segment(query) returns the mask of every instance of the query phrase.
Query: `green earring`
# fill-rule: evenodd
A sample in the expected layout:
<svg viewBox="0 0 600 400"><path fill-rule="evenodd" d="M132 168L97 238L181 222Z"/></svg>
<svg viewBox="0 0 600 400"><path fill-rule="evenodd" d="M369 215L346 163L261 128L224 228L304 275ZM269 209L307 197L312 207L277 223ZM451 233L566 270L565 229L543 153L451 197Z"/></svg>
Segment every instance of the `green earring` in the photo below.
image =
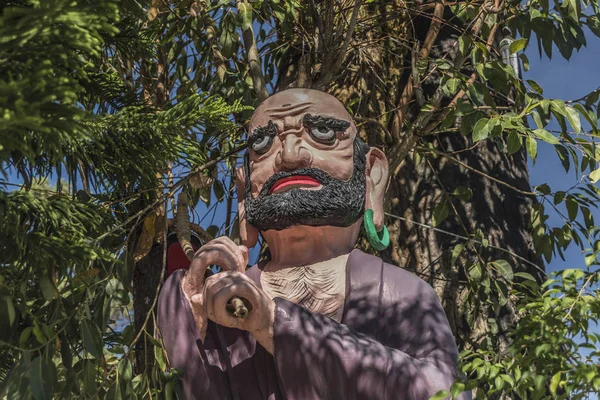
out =
<svg viewBox="0 0 600 400"><path fill-rule="evenodd" d="M389 245L390 238L389 237L389 233L385 225L384 225L382 230L378 232L374 224L373 217L374 213L373 209L367 209L364 214L363 222L367 238L372 247L377 251L381 251L387 248Z"/></svg>

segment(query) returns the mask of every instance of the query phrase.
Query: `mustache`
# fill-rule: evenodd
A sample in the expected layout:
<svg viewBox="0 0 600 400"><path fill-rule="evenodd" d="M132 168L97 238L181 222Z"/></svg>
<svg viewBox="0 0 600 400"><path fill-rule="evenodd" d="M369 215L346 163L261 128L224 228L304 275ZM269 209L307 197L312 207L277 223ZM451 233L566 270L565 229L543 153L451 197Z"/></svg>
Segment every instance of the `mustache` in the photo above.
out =
<svg viewBox="0 0 600 400"><path fill-rule="evenodd" d="M327 186L333 181L337 180L325 172L319 169L315 168L302 168L292 171L288 172L280 171L282 172L277 172L270 177L268 179L263 186L258 196L261 197L271 195L269 193L278 180L294 176L308 176L313 178L323 186Z"/></svg>

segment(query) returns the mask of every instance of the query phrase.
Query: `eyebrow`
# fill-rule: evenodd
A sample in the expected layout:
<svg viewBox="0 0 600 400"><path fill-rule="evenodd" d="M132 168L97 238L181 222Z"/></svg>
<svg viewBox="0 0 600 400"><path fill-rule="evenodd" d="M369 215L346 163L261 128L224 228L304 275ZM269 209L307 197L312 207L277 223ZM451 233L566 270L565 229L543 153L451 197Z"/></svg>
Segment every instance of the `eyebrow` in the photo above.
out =
<svg viewBox="0 0 600 400"><path fill-rule="evenodd" d="M345 131L350 125L349 121L338 119L330 116L317 114L305 114L302 118L303 124L310 127L327 127L335 130L336 131ZM258 126L248 134L248 144L251 145L259 136L278 136L277 128L273 122L270 119L266 126Z"/></svg>
<svg viewBox="0 0 600 400"><path fill-rule="evenodd" d="M350 125L349 121L339 119L325 115L321 115L305 114L303 117L303 123L311 127L325 127L330 128L336 131L345 131Z"/></svg>
<svg viewBox="0 0 600 400"><path fill-rule="evenodd" d="M259 137L264 136L271 136L273 137L277 135L277 128L273 122L270 119L266 126L258 126L248 134L247 142L250 147Z"/></svg>

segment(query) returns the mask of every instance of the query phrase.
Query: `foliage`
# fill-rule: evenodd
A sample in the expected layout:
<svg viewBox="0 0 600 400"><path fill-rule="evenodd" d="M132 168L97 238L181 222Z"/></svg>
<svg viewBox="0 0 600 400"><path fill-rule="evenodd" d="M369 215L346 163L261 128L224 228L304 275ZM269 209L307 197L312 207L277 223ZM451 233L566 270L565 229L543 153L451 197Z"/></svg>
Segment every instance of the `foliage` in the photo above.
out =
<svg viewBox="0 0 600 400"><path fill-rule="evenodd" d="M19 183L1 182L5 190L0 193L0 241L3 255L0 282L2 385L0 392L11 398L33 397L40 400L60 396L121 398L134 392L154 395L159 391L171 391L173 374L157 370L152 374L133 376L131 354L135 333L132 325L115 332L115 310L129 310L132 264L126 238L147 212L140 208L144 202L163 203L159 195L177 185L159 173L169 165L187 175L190 170L208 161L208 146L198 145L207 126L228 134L237 128L228 116L246 109L236 102L230 107L221 97L198 94L193 90L163 106L147 101L142 90L133 86L110 66L122 51L136 51L151 60L148 42L154 33L124 31L121 24L128 23L136 11L114 1L58 1L2 5L0 23L0 64L2 124L0 158L6 178L15 180L15 172L20 173ZM37 184L37 180L58 177L56 188ZM67 188L61 182L63 176L69 179Z"/></svg>
<svg viewBox="0 0 600 400"><path fill-rule="evenodd" d="M4 2L0 7L0 157L4 175L0 197L0 246L3 255L0 278L0 394L13 398L92 397L115 398L170 396L178 391L177 371L170 370L159 342L154 339L152 306L141 327L130 321L133 296L147 296L153 306L159 286L144 294L134 275L136 258L144 246L163 245L167 217L176 211L169 200L184 189L192 195L192 207L201 202L226 209L225 218L212 218L210 233L236 235L232 214L233 173L250 109L268 93L290 86L307 86L331 91L347 104L368 143L383 147L395 172L409 156L417 167L442 158L521 196L534 199L528 227L536 254L548 262L573 244L586 252L586 266L561 272L547 282L536 256L511 251L475 225L450 234L462 239L447 254L455 272L448 275L460 292L462 317L472 329L461 336L463 378L451 390L476 389L477 398L582 398L600 390L598 335L592 331L598 320L598 229L593 213L600 196L600 153L597 148L600 89L574 100L547 99L537 82L523 80L513 65L529 66L523 51L533 42L547 58L556 48L565 59L586 43L586 34L600 35L598 1L460 1L448 3L369 1L342 2L258 1L253 2L70 0ZM541 184L533 190L496 178L494 170L468 164L438 143L439 137L462 137L473 148L487 147L514 169L525 152L535 162L539 143L553 147L562 166L578 176L572 188L562 192ZM430 230L460 216L457 209L477 195L467 185L443 192L436 206L415 217ZM142 342L154 350L156 364L141 365L133 354ZM188 184L198 171L212 178L200 190ZM564 221L556 227L550 224L549 213L557 213ZM39 187L44 178L57 181L56 188ZM446 40L436 40L446 28Z"/></svg>
<svg viewBox="0 0 600 400"><path fill-rule="evenodd" d="M579 269L566 269L544 283L541 292L528 276L524 278L527 286L536 288L525 295L513 290L512 295L521 297L516 302L520 317L509 336L509 341L499 353L490 338L486 338L478 349L465 351L460 355L463 360L462 370L470 379L467 384L457 383L454 388L477 389L477 398L488 398L502 393L512 398L523 398L540 399L548 396L559 399L584 399L600 390L600 335L597 331L597 322L600 317L600 305L598 284L600 271L586 271ZM497 333L497 329L492 329L492 334Z"/></svg>

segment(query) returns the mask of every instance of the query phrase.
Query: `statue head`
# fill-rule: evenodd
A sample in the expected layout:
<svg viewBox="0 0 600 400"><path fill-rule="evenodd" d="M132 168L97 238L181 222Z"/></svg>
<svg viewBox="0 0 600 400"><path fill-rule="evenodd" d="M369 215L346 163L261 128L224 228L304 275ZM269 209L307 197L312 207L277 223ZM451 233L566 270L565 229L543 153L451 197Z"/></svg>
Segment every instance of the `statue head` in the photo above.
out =
<svg viewBox="0 0 600 400"><path fill-rule="evenodd" d="M334 97L326 93L309 89L289 89L271 96L258 106L251 119L249 127L248 148L243 169L238 170L238 188L240 219L240 231L244 244L251 248L256 242L258 231L279 231L302 226L333 226L357 230L365 209L373 209L375 226L379 230L383 225L383 198L388 178L388 164L385 155L378 149L369 147L358 137L356 125L342 103Z"/></svg>

